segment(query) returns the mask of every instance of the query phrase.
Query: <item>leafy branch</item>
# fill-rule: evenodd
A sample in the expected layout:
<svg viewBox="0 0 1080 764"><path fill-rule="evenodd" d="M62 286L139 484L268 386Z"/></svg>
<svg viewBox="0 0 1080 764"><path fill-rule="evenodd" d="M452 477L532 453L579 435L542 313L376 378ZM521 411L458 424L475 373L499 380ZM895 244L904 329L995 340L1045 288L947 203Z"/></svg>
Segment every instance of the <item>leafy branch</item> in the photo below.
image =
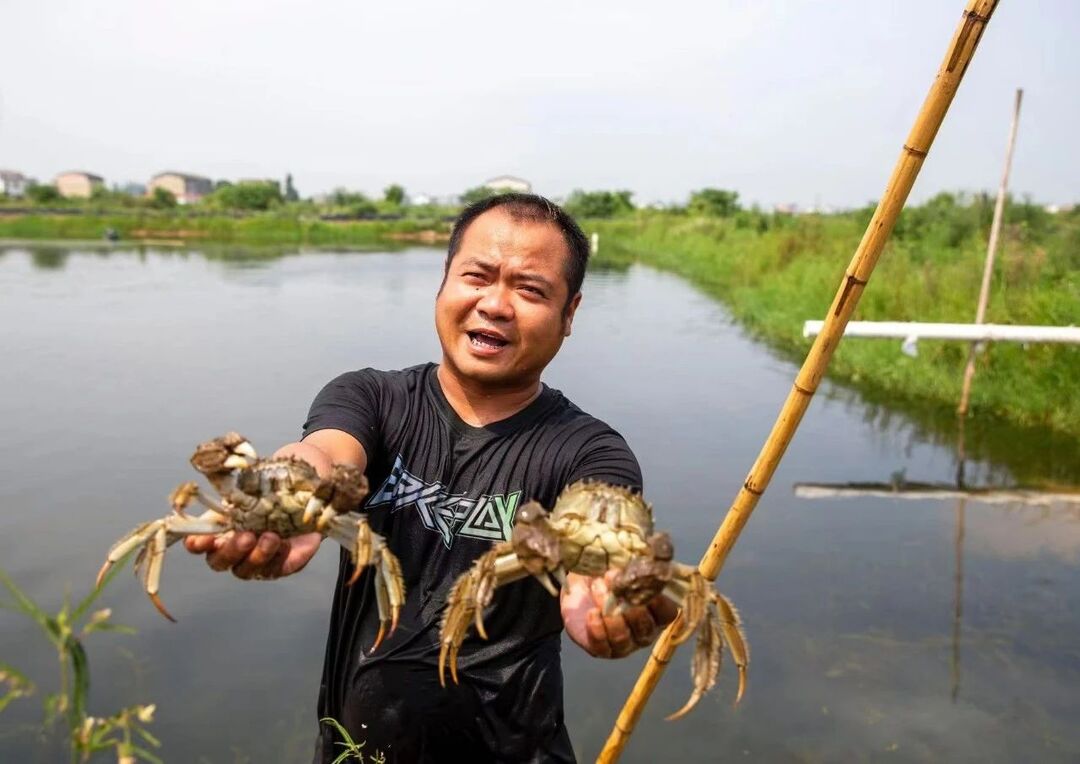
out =
<svg viewBox="0 0 1080 764"><path fill-rule="evenodd" d="M161 744L140 725L150 723L155 706L131 706L110 717L99 718L87 715L90 680L89 661L83 642L90 633L106 631L133 634L135 629L111 622L111 610L107 607L90 612L91 607L122 568L126 558L120 564L113 567L102 582L74 606L67 595L60 610L54 615L47 613L17 586L1 568L0 583L12 596L12 601L0 602L0 607L22 614L38 625L42 633L56 650L60 667L60 690L44 698L45 726L50 726L60 717L64 717L70 732L72 760L86 762L94 752L115 747L120 762L132 762L138 757L151 762L160 762L158 758L135 742L136 738L154 747ZM7 694L0 697L0 712L12 700L30 694L34 687L25 676L5 664L0 664L0 681L9 688Z"/></svg>

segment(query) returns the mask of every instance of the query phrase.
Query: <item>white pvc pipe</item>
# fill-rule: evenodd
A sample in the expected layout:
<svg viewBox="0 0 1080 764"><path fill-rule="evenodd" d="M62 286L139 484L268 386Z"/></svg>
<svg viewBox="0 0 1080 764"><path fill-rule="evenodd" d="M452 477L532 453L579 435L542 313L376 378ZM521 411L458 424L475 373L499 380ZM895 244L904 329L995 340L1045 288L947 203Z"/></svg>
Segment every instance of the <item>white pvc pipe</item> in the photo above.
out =
<svg viewBox="0 0 1080 764"><path fill-rule="evenodd" d="M976 342L996 342L1055 343L1080 344L1080 327L1036 326L986 324L894 322L850 321L845 330L845 336L861 338L896 338L912 342L920 339L949 340ZM803 337L817 336L823 325L824 321L805 321Z"/></svg>

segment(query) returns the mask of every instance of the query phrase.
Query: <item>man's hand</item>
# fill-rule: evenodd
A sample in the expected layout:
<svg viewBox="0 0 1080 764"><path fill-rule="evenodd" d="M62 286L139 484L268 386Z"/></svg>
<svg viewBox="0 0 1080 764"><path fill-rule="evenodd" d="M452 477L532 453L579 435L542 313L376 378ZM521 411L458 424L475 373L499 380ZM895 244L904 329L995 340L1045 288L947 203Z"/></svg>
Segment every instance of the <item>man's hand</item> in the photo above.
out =
<svg viewBox="0 0 1080 764"><path fill-rule="evenodd" d="M305 567L317 551L322 540L321 533L311 533L285 539L272 532L265 532L257 536L249 531L235 533L228 533L220 536L200 535L184 538L185 547L191 552L197 554L206 553L208 566L217 571L231 570L237 578L265 580L278 578L296 573Z"/></svg>
<svg viewBox="0 0 1080 764"><path fill-rule="evenodd" d="M602 578L592 578L569 573L561 594L561 611L567 633L573 641L594 657L621 658L640 648L652 644L664 626L673 621L678 612L678 607L666 597L659 595L645 606L628 607L623 613L614 612L606 617L603 613L603 607L608 594L608 584L617 571L610 571Z"/></svg>

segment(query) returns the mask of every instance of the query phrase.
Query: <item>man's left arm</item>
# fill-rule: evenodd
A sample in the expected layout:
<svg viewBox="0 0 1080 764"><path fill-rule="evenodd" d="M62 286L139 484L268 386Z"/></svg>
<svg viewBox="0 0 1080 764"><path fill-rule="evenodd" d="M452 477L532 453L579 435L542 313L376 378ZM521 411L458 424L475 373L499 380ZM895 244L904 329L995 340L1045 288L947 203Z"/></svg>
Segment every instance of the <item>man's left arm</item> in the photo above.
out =
<svg viewBox="0 0 1080 764"><path fill-rule="evenodd" d="M592 578L572 573L568 574L560 599L561 613L566 630L571 639L593 657L620 658L652 643L663 628L676 617L679 608L670 600L660 594L646 605L628 607L624 611L604 615L603 610L610 580L618 571L610 571L603 578ZM619 434L610 430L589 440L589 445L576 459L568 484L587 479L602 481L640 491L642 487L640 468L630 448Z"/></svg>

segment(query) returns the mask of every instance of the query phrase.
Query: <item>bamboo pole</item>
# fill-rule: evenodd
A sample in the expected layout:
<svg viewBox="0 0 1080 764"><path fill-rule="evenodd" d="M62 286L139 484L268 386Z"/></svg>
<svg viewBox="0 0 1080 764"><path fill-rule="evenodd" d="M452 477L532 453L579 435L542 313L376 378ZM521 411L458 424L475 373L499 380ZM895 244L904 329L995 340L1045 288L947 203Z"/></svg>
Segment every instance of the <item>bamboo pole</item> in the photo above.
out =
<svg viewBox="0 0 1080 764"><path fill-rule="evenodd" d="M993 270L993 265L1001 226L1018 126L1023 90L1018 88L1015 97L1014 109L1010 129L1003 173L995 206L975 319L976 325L984 322ZM973 343L970 347L964 374L961 396L957 411L960 418L967 415L971 385L974 374L978 343Z"/></svg>
<svg viewBox="0 0 1080 764"><path fill-rule="evenodd" d="M764 446L698 567L707 580L715 580L736 540L770 481L820 381L907 198L998 0L969 0L941 67L936 76L880 200L829 310L826 325L813 344ZM672 638L682 630L682 613L658 639L598 758L599 762L616 762L626 744L651 694L676 648Z"/></svg>

